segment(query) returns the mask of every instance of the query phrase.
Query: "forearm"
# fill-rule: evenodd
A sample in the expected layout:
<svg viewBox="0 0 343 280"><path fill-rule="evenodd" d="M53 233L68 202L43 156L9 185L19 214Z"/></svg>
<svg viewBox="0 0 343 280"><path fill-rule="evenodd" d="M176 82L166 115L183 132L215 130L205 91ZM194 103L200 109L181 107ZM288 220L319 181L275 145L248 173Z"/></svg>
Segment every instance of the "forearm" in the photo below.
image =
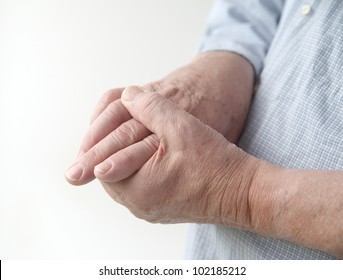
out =
<svg viewBox="0 0 343 280"><path fill-rule="evenodd" d="M248 111L253 91L254 73L252 65L244 58L235 53L219 51L217 52L206 52L196 56L186 65L178 69L157 82L154 82L147 85L158 91L163 88L163 94L177 103L181 107L202 121L222 134L233 143L238 139L244 124Z"/></svg>
<svg viewBox="0 0 343 280"><path fill-rule="evenodd" d="M294 170L278 167L264 163L263 162L250 190L251 222L252 230L261 234L268 236L280 238L312 248L321 250L343 259L343 172L333 171Z"/></svg>

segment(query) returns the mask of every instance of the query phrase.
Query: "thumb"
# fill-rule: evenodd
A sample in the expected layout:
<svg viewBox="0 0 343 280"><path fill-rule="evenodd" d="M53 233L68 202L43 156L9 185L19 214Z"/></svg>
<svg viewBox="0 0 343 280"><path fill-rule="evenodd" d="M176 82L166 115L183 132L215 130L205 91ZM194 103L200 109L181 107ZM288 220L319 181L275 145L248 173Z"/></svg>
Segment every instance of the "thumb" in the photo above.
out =
<svg viewBox="0 0 343 280"><path fill-rule="evenodd" d="M123 104L134 118L140 122L152 132L156 134L158 138L165 137L168 139L172 138L184 132L194 120L194 118L170 100L159 94L154 92L144 92L141 88L134 86L130 86L123 91L121 99Z"/></svg>

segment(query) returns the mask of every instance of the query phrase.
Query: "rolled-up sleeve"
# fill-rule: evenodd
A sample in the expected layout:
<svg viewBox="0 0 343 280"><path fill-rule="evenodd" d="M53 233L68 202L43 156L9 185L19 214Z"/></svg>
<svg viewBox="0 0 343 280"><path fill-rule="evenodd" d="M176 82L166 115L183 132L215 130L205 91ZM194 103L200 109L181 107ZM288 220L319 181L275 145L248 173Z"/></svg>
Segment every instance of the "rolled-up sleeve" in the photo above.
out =
<svg viewBox="0 0 343 280"><path fill-rule="evenodd" d="M275 34L284 3L284 0L216 0L209 17L205 35L199 47L199 52L224 50L238 53L250 61L255 69L256 76L259 74L263 66L263 60Z"/></svg>

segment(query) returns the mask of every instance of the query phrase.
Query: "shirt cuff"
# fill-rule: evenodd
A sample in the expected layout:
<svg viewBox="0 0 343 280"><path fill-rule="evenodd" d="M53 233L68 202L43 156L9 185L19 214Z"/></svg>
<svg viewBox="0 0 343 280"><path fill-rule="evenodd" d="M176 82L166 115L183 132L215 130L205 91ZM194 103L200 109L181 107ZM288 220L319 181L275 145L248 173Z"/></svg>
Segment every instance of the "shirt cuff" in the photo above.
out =
<svg viewBox="0 0 343 280"><path fill-rule="evenodd" d="M199 53L203 52L212 51L227 51L236 53L240 55L249 61L252 65L254 69L256 79L258 77L263 67L263 61L260 57L264 57L262 51L257 48L256 49L256 45L251 45L244 43L229 41L224 41L220 42L220 40L216 41L211 41L207 41L202 43L198 49Z"/></svg>

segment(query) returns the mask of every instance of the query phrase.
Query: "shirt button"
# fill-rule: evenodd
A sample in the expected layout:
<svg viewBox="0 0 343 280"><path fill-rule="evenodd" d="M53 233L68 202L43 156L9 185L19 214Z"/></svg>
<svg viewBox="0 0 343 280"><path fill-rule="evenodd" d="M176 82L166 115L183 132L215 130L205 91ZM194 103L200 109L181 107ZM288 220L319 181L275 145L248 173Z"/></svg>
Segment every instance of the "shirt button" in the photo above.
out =
<svg viewBox="0 0 343 280"><path fill-rule="evenodd" d="M302 6L301 11L301 15L306 16L311 12L311 6L306 4Z"/></svg>

